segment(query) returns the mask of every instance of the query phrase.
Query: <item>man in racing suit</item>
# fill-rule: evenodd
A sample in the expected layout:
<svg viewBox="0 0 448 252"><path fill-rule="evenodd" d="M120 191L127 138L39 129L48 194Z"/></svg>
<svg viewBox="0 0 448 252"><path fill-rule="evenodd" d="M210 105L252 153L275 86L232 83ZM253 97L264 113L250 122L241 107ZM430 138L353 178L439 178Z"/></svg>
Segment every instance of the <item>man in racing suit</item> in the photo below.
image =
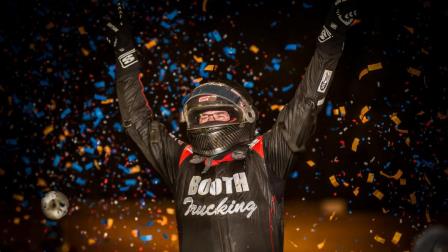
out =
<svg viewBox="0 0 448 252"><path fill-rule="evenodd" d="M261 135L255 135L255 124L257 117L251 98L243 88L227 81L213 81L207 82L194 89L183 110L187 123L187 135L191 145L185 143L172 136L163 125L154 118L154 114L145 97L139 73L140 64L129 31L123 23L123 10L119 4L120 25L107 24L114 34L109 40L114 46L117 59L116 71L117 79L117 92L123 125L126 131L171 190L175 199L180 246L181 251L283 251L283 199L285 180L296 153L304 150L306 142L312 135L316 122L317 115L322 108L339 59L342 53L345 33L353 22L356 12L349 3L343 0L337 0L331 9L330 13L317 40L317 47L302 81L298 86L294 96L281 111L272 129Z"/></svg>

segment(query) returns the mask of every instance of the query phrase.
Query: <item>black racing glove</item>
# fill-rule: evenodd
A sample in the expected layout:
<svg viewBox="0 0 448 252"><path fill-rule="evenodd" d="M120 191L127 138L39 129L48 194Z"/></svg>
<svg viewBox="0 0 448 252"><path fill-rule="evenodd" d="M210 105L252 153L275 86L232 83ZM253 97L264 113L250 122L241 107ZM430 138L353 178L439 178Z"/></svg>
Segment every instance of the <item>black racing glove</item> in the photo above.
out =
<svg viewBox="0 0 448 252"><path fill-rule="evenodd" d="M332 6L328 14L324 25L320 35L319 34L318 41L322 43L334 37L345 37L346 31L350 28L354 21L358 16L358 10L355 5L354 0L336 0Z"/></svg>
<svg viewBox="0 0 448 252"><path fill-rule="evenodd" d="M106 40L114 47L114 51L117 58L117 68L121 68L123 70L133 65L135 66L135 63L138 63L138 59L132 36L126 22L123 10L123 6L120 1L117 4L118 16L117 25L110 22L107 23L106 27L108 35Z"/></svg>

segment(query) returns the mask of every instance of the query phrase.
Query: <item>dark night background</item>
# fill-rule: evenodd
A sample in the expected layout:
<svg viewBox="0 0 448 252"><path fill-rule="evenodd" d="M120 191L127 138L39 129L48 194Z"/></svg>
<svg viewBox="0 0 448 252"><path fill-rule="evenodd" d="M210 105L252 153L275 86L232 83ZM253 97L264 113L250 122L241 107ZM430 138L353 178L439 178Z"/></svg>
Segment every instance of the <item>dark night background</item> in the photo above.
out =
<svg viewBox="0 0 448 252"><path fill-rule="evenodd" d="M0 79L0 149L0 230L1 234L0 251L41 251L126 250L177 251L176 223L170 210L173 206L168 190L121 128L115 91L113 51L105 40L104 24L115 16L113 1L7 1L1 3L0 56L2 68ZM430 225L447 224L448 196L446 187L448 172L447 147L447 121L448 43L447 34L448 8L443 1L420 0L406 1L365 1L359 1L360 21L348 32L344 53L339 63L325 106L318 119L318 129L306 152L300 155L287 183L285 219L285 251L314 251L324 240L323 251L405 251L411 248L413 239ZM316 40L332 0L280 1L237 1L209 0L204 11L202 1L145 1L131 0L125 2L129 21L143 60L145 92L155 112L171 131L183 139L186 126L178 119L182 102L199 79L230 78L245 85L254 97L260 113L259 130L263 133L271 127L278 113L274 105L283 105L291 98L314 51ZM40 198L51 189L61 191L70 198L71 212L58 222L46 220L40 209ZM337 199L344 208L332 220L321 209L327 199ZM360 71L381 62L381 69L370 71L360 79ZM402 233L401 241L393 245L391 238L395 231ZM360 117L361 110L368 105L369 109L365 115L368 121L363 123ZM215 72L202 71L209 64L219 66ZM383 176L396 174L400 169L403 173L399 180ZM357 151L351 150L354 138L360 139ZM377 189L385 195L381 200L372 195ZM345 116L334 114L341 106L346 109ZM329 179L333 175L340 185L335 188ZM395 112L401 123L397 124L390 118ZM158 41L152 48L144 47L149 41ZM374 236L386 238L385 244L377 241ZM373 183L367 182L369 173L374 175ZM251 45L260 49L257 53L251 50ZM229 48L235 49L236 54L227 53ZM139 235L133 235L130 230L139 230ZM107 224L107 219L114 219L114 224ZM203 58L199 63L193 56Z"/></svg>

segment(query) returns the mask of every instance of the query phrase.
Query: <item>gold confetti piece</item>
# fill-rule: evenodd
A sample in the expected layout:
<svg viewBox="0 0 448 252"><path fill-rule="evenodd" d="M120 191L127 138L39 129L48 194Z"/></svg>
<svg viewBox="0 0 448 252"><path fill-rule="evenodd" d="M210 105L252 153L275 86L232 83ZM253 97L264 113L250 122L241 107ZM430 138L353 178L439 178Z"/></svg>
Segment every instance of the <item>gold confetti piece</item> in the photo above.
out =
<svg viewBox="0 0 448 252"><path fill-rule="evenodd" d="M400 178L400 185L404 186L405 184L406 186L406 179L404 178Z"/></svg>
<svg viewBox="0 0 448 252"><path fill-rule="evenodd" d="M426 55L429 55L429 53L426 49L422 48L421 47L421 52Z"/></svg>
<svg viewBox="0 0 448 252"><path fill-rule="evenodd" d="M368 68L369 73L371 71L374 71L382 69L383 67L381 62L377 63L368 65L367 70Z"/></svg>
<svg viewBox="0 0 448 252"><path fill-rule="evenodd" d="M333 115L337 116L338 114L339 116L339 110L340 109L337 108L333 109Z"/></svg>
<svg viewBox="0 0 448 252"><path fill-rule="evenodd" d="M409 195L410 199L410 203L413 205L417 204L416 203L416 195L414 191L413 193L412 193Z"/></svg>
<svg viewBox="0 0 448 252"><path fill-rule="evenodd" d="M99 162L96 160L94 160L94 164L97 170L100 170Z"/></svg>
<svg viewBox="0 0 448 252"><path fill-rule="evenodd" d="M277 110L281 111L284 107L284 105L279 105L273 104L275 105L271 105L271 110Z"/></svg>
<svg viewBox="0 0 448 252"><path fill-rule="evenodd" d="M94 245L96 242L96 240L91 238L89 238L88 241L88 245Z"/></svg>
<svg viewBox="0 0 448 252"><path fill-rule="evenodd" d="M198 63L202 63L203 62L203 58L195 55L193 55L194 60Z"/></svg>
<svg viewBox="0 0 448 252"><path fill-rule="evenodd" d="M359 187L357 187L353 190L353 194L356 196L358 196L359 192Z"/></svg>
<svg viewBox="0 0 448 252"><path fill-rule="evenodd" d="M392 238L391 242L396 245L400 241L402 234L399 232L395 232Z"/></svg>
<svg viewBox="0 0 448 252"><path fill-rule="evenodd" d="M171 241L176 242L178 239L178 235L176 234L171 234L171 239L170 237Z"/></svg>
<svg viewBox="0 0 448 252"><path fill-rule="evenodd" d="M331 183L334 187L338 187L339 185L339 183L337 181L335 176L333 175L329 177L329 179Z"/></svg>
<svg viewBox="0 0 448 252"><path fill-rule="evenodd" d="M363 123L367 122L368 120L369 119L365 116L368 111L370 110L370 106L367 106L367 105L363 107L360 113L359 118L362 122Z"/></svg>
<svg viewBox="0 0 448 252"><path fill-rule="evenodd" d="M81 48L81 51L83 55L87 57L88 55L89 57L90 51L84 48Z"/></svg>
<svg viewBox="0 0 448 252"><path fill-rule="evenodd" d="M382 237L378 235L375 235L374 237L375 241L380 242L378 243L384 244L386 240Z"/></svg>
<svg viewBox="0 0 448 252"><path fill-rule="evenodd" d="M82 35L88 34L87 33L84 26L80 26L78 29L79 33Z"/></svg>
<svg viewBox="0 0 448 252"><path fill-rule="evenodd" d="M321 243L317 244L317 248L320 250L324 248L326 240L325 238Z"/></svg>
<svg viewBox="0 0 448 252"><path fill-rule="evenodd" d="M424 178L426 182L430 185L431 185L431 183L429 179L426 174L425 172L424 174Z"/></svg>
<svg viewBox="0 0 448 252"><path fill-rule="evenodd" d="M101 101L101 105L102 103L104 105L113 103L113 98L109 98L109 99Z"/></svg>
<svg viewBox="0 0 448 252"><path fill-rule="evenodd" d="M38 178L37 185L37 186L42 187L47 187L47 184L45 180L41 178Z"/></svg>
<svg viewBox="0 0 448 252"><path fill-rule="evenodd" d="M132 237L137 238L139 236L139 232L138 229L133 229L131 232Z"/></svg>
<svg viewBox="0 0 448 252"><path fill-rule="evenodd" d="M130 170L130 174L133 174L141 172L140 171L140 166L138 165L133 166Z"/></svg>
<svg viewBox="0 0 448 252"><path fill-rule="evenodd" d="M352 143L352 147L351 148L353 152L356 152L359 144L360 139L356 137L355 137Z"/></svg>
<svg viewBox="0 0 448 252"><path fill-rule="evenodd" d="M17 225L20 224L20 218L19 217L15 217L13 221L13 223Z"/></svg>
<svg viewBox="0 0 448 252"><path fill-rule="evenodd" d="M105 150L106 156L109 156L111 152L111 150L110 146L106 145L108 146L105 146Z"/></svg>
<svg viewBox="0 0 448 252"><path fill-rule="evenodd" d="M412 34L414 34L414 28L409 26L405 26L404 24L404 28L409 32Z"/></svg>
<svg viewBox="0 0 448 252"><path fill-rule="evenodd" d="M343 184L345 187L349 187L350 184L349 183L344 181Z"/></svg>
<svg viewBox="0 0 448 252"><path fill-rule="evenodd" d="M168 220L166 216L162 216L162 219L160 220L156 220L156 222L160 224L162 226L166 225L168 222Z"/></svg>
<svg viewBox="0 0 448 252"><path fill-rule="evenodd" d="M173 208L167 208L166 210L167 214L174 215L175 211Z"/></svg>
<svg viewBox="0 0 448 252"><path fill-rule="evenodd" d="M361 71L359 74L359 75L358 79L361 80L364 76L368 74L368 72L369 72L367 68L366 68L362 70Z"/></svg>
<svg viewBox="0 0 448 252"><path fill-rule="evenodd" d="M46 136L51 133L54 129L54 126L52 125L50 125L46 127L43 132L44 136Z"/></svg>
<svg viewBox="0 0 448 252"><path fill-rule="evenodd" d="M208 65L203 69L206 71L215 71L217 69L217 65Z"/></svg>
<svg viewBox="0 0 448 252"><path fill-rule="evenodd" d="M408 136L405 140L405 144L408 146L410 146L411 142L410 138Z"/></svg>
<svg viewBox="0 0 448 252"><path fill-rule="evenodd" d="M346 111L344 106L340 106L339 109L339 111L342 117L343 115L343 118L346 114Z"/></svg>
<svg viewBox="0 0 448 252"><path fill-rule="evenodd" d="M108 218L107 220L106 229L110 229L112 227L114 220L112 218Z"/></svg>
<svg viewBox="0 0 448 252"><path fill-rule="evenodd" d="M411 76L415 76L419 77L421 74L421 70L411 67L410 66L407 70L408 72Z"/></svg>
<svg viewBox="0 0 448 252"><path fill-rule="evenodd" d="M296 248L298 248L298 245L292 241L290 240L288 240L291 244L292 245Z"/></svg>
<svg viewBox="0 0 448 252"><path fill-rule="evenodd" d="M383 200L381 199L385 196L384 195L381 191L377 189L377 191L376 189L373 193L374 196L380 200Z"/></svg>
<svg viewBox="0 0 448 252"><path fill-rule="evenodd" d="M30 219L30 215L24 215L23 218L25 220L29 220Z"/></svg>
<svg viewBox="0 0 448 252"><path fill-rule="evenodd" d="M394 113L390 115L390 119L398 126L401 122L401 120L397 117L397 113Z"/></svg>
<svg viewBox="0 0 448 252"><path fill-rule="evenodd" d="M149 49L157 45L157 41L158 43L157 39L152 39L154 40L151 40L145 44L145 48Z"/></svg>
<svg viewBox="0 0 448 252"><path fill-rule="evenodd" d="M333 211L329 218L329 219L331 222L334 218L336 214L336 211Z"/></svg>
<svg viewBox="0 0 448 252"><path fill-rule="evenodd" d="M391 176L387 174L382 171L380 171L380 173L381 175L391 179L399 180L403 174L402 170L400 168L395 174Z"/></svg>
<svg viewBox="0 0 448 252"><path fill-rule="evenodd" d="M313 160L310 160L306 161L307 165L311 167L314 167L315 166L315 162Z"/></svg>
<svg viewBox="0 0 448 252"><path fill-rule="evenodd" d="M429 210L430 209L426 208L426 212L425 213L426 219L428 223L431 223L431 219L430 215Z"/></svg>
<svg viewBox="0 0 448 252"><path fill-rule="evenodd" d="M255 54L257 54L259 52L259 48L257 46L253 45L251 45L249 49L249 50Z"/></svg>
<svg viewBox="0 0 448 252"><path fill-rule="evenodd" d="M70 246L67 242L63 242L65 243L62 245L61 251L64 252L69 252L70 250Z"/></svg>
<svg viewBox="0 0 448 252"><path fill-rule="evenodd" d="M18 201L23 201L24 197L23 195L15 194L13 194L13 198Z"/></svg>
<svg viewBox="0 0 448 252"><path fill-rule="evenodd" d="M199 83L204 79L201 77L197 77L199 78L193 79L194 84L195 83Z"/></svg>
<svg viewBox="0 0 448 252"><path fill-rule="evenodd" d="M100 145L98 145L96 149L97 149L97 152L101 155L103 151L103 147Z"/></svg>
<svg viewBox="0 0 448 252"><path fill-rule="evenodd" d="M387 214L390 210L383 208L382 209L383 214Z"/></svg>
<svg viewBox="0 0 448 252"><path fill-rule="evenodd" d="M207 11L207 0L203 0L202 5L202 11L205 12Z"/></svg>
<svg viewBox="0 0 448 252"><path fill-rule="evenodd" d="M374 173L368 173L367 183L372 183L374 179Z"/></svg>
<svg viewBox="0 0 448 252"><path fill-rule="evenodd" d="M54 28L55 26L53 22L51 22L47 24L46 27L47 30Z"/></svg>

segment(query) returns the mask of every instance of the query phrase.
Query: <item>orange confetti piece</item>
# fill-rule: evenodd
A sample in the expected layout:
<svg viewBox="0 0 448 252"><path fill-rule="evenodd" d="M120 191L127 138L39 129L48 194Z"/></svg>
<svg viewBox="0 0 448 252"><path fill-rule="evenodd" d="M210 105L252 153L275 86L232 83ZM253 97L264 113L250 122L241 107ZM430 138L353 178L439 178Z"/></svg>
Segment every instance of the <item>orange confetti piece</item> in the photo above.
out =
<svg viewBox="0 0 448 252"><path fill-rule="evenodd" d="M373 193L374 196L380 200L383 200L381 199L385 196L384 195L381 191L377 189L377 191L376 189Z"/></svg>
<svg viewBox="0 0 448 252"><path fill-rule="evenodd" d="M207 11L207 0L203 0L202 5L202 11L205 12Z"/></svg>
<svg viewBox="0 0 448 252"><path fill-rule="evenodd" d="M359 187L357 187L353 190L353 194L356 196L358 196L359 192Z"/></svg>
<svg viewBox="0 0 448 252"><path fill-rule="evenodd" d="M284 107L284 105L279 105L273 104L275 105L271 105L271 110L277 110L281 111Z"/></svg>
<svg viewBox="0 0 448 252"><path fill-rule="evenodd" d="M208 65L203 69L206 71L215 71L217 69L217 65Z"/></svg>
<svg viewBox="0 0 448 252"><path fill-rule="evenodd" d="M82 35L88 34L87 33L84 26L80 26L78 29L79 33Z"/></svg>
<svg viewBox="0 0 448 252"><path fill-rule="evenodd" d="M413 205L417 204L416 203L416 195L414 191L413 193L412 193L409 195L410 199L410 203Z"/></svg>
<svg viewBox="0 0 448 252"><path fill-rule="evenodd" d="M337 181L335 176L333 175L329 177L329 179L331 183L334 187L338 187L340 185Z"/></svg>
<svg viewBox="0 0 448 252"><path fill-rule="evenodd" d="M113 98L109 98L109 99L101 101L101 105L102 103L104 105L113 103Z"/></svg>
<svg viewBox="0 0 448 252"><path fill-rule="evenodd" d="M110 229L112 226L114 222L115 221L111 218L108 218L107 220L106 229Z"/></svg>
<svg viewBox="0 0 448 252"><path fill-rule="evenodd" d="M13 198L18 201L23 201L24 197L23 195L15 194L13 194Z"/></svg>
<svg viewBox="0 0 448 252"><path fill-rule="evenodd" d="M380 173L381 175L386 177L389 178L397 180L399 180L403 174L402 170L400 168L395 174L391 176L387 174L382 171L380 171Z"/></svg>
<svg viewBox="0 0 448 252"><path fill-rule="evenodd" d="M352 146L351 148L353 152L356 152L359 144L360 139L358 138L354 138L353 143L352 141Z"/></svg>
<svg viewBox="0 0 448 252"><path fill-rule="evenodd" d="M400 241L402 234L399 232L395 232L392 238L391 242L396 245Z"/></svg>
<svg viewBox="0 0 448 252"><path fill-rule="evenodd" d="M106 156L109 156L111 152L111 148L109 146L105 146L105 150Z"/></svg>
<svg viewBox="0 0 448 252"><path fill-rule="evenodd" d="M386 244L385 243L386 240L382 237L378 235L375 235L374 238L374 240L382 244Z"/></svg>
<svg viewBox="0 0 448 252"><path fill-rule="evenodd" d="M414 28L409 26L405 26L404 24L404 28L409 32L412 34L414 34Z"/></svg>
<svg viewBox="0 0 448 252"><path fill-rule="evenodd" d="M131 232L132 237L137 238L139 235L139 230L137 229L133 229Z"/></svg>
<svg viewBox="0 0 448 252"><path fill-rule="evenodd" d="M403 185L401 186L406 185L406 179L402 178L400 180L400 185Z"/></svg>
<svg viewBox="0 0 448 252"><path fill-rule="evenodd" d="M313 160L309 160L306 162L308 166L313 167L315 166L315 162Z"/></svg>
<svg viewBox="0 0 448 252"><path fill-rule="evenodd" d="M54 126L52 125L50 125L46 127L43 132L44 136L46 136L51 133L54 129Z"/></svg>
<svg viewBox="0 0 448 252"><path fill-rule="evenodd" d="M94 245L96 242L96 240L91 238L89 238L88 241L88 245Z"/></svg>
<svg viewBox="0 0 448 252"><path fill-rule="evenodd" d="M426 208L425 216L428 223L431 223L431 219L430 215L429 210L430 209Z"/></svg>
<svg viewBox="0 0 448 252"><path fill-rule="evenodd" d="M130 170L130 174L133 174L141 172L140 171L140 166L138 165L133 166Z"/></svg>
<svg viewBox="0 0 448 252"><path fill-rule="evenodd" d="M371 71L374 71L382 69L383 67L381 62L377 63L368 65L367 70L368 68L369 73Z"/></svg>
<svg viewBox="0 0 448 252"><path fill-rule="evenodd" d="M249 49L249 50L255 54L257 54L259 52L259 48L257 46L253 45L251 45Z"/></svg>
<svg viewBox="0 0 448 252"><path fill-rule="evenodd" d="M419 77L421 74L421 70L411 67L410 66L407 70L407 71L411 76L415 76Z"/></svg>
<svg viewBox="0 0 448 252"><path fill-rule="evenodd" d="M359 118L360 120L361 118L362 123L364 123L368 121L368 118L365 116L368 111L370 110L370 106L367 106L367 105L363 107L360 113Z"/></svg>
<svg viewBox="0 0 448 252"><path fill-rule="evenodd" d="M372 183L374 179L374 173L368 173L367 183Z"/></svg>
<svg viewBox="0 0 448 252"><path fill-rule="evenodd" d="M37 186L42 187L46 187L47 185L46 181L44 179L40 178L38 178L37 185Z"/></svg>
<svg viewBox="0 0 448 252"><path fill-rule="evenodd" d="M175 211L173 208L167 208L166 210L167 214L174 215Z"/></svg>
<svg viewBox="0 0 448 252"><path fill-rule="evenodd" d="M336 214L336 211L333 211L331 215L330 214L329 219L331 222L334 218Z"/></svg>
<svg viewBox="0 0 448 252"><path fill-rule="evenodd" d="M346 111L344 106L340 106L339 109L339 111L342 117L343 115L343 118L346 114Z"/></svg>
<svg viewBox="0 0 448 252"><path fill-rule="evenodd" d="M19 217L15 217L13 221L13 223L17 225L20 224L20 218Z"/></svg>
<svg viewBox="0 0 448 252"><path fill-rule="evenodd" d="M194 60L198 63L199 63L203 62L203 58L198 56L193 55Z"/></svg>
<svg viewBox="0 0 448 252"><path fill-rule="evenodd" d="M145 48L149 49L157 45L157 41L158 43L157 39L152 39L154 40L151 40L145 44Z"/></svg>
<svg viewBox="0 0 448 252"><path fill-rule="evenodd" d="M317 244L317 248L320 250L324 248L326 240L325 238L321 243Z"/></svg>
<svg viewBox="0 0 448 252"><path fill-rule="evenodd" d="M363 68L359 74L358 79L361 80L364 76L368 74L368 72L369 72L367 68L364 69Z"/></svg>
<svg viewBox="0 0 448 252"><path fill-rule="evenodd" d="M103 151L103 147L100 145L98 145L96 149L97 149L97 152L101 155Z"/></svg>
<svg viewBox="0 0 448 252"><path fill-rule="evenodd" d="M160 224L162 226L166 225L168 222L168 218L166 216L162 216L162 219L160 220L156 220L156 222Z"/></svg>
<svg viewBox="0 0 448 252"><path fill-rule="evenodd" d="M401 122L401 120L397 117L397 113L392 113L394 114L390 115L390 119L398 126Z"/></svg>
<svg viewBox="0 0 448 252"><path fill-rule="evenodd" d="M171 234L170 240L174 242L176 242L178 239L178 235L176 234Z"/></svg>
<svg viewBox="0 0 448 252"><path fill-rule="evenodd" d="M89 57L90 51L84 48L81 48L81 51L83 55L87 57L88 55Z"/></svg>

